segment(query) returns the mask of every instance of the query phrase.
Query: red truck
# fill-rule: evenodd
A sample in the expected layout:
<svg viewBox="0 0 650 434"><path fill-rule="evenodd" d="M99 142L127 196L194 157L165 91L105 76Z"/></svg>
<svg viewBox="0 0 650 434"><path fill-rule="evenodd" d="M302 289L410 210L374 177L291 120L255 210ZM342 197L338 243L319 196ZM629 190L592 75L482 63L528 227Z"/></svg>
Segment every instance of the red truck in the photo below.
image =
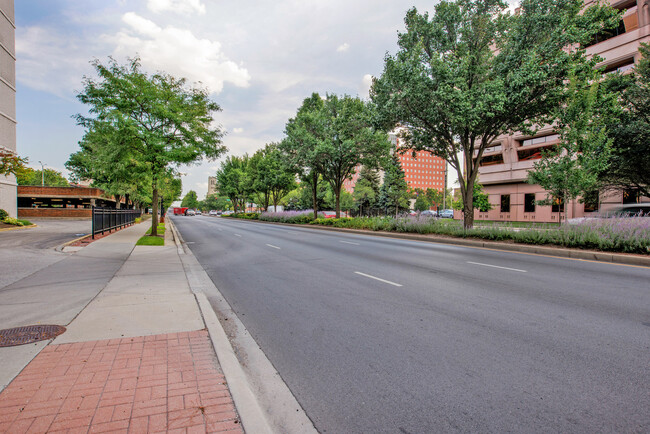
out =
<svg viewBox="0 0 650 434"><path fill-rule="evenodd" d="M173 214L176 215L186 215L186 213L188 209L187 207L174 207L173 210Z"/></svg>

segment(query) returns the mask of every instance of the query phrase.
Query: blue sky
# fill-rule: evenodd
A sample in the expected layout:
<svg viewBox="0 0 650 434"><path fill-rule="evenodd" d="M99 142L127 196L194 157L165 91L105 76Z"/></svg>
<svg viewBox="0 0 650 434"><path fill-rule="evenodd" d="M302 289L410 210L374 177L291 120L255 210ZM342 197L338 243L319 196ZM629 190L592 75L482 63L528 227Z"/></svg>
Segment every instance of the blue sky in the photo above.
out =
<svg viewBox="0 0 650 434"><path fill-rule="evenodd" d="M229 0L16 0L17 102L17 147L20 154L29 158L31 166L40 168L39 159L49 167L65 172L64 163L77 148L83 132L71 116L86 109L75 100L84 75L94 75L89 62L95 58L104 61L111 55L121 62L138 54L145 70L152 72L161 70L203 85L223 110L214 117L227 133L224 143L232 154L252 153L269 142L282 140L285 122L293 115L303 99L314 91L367 96L370 77L381 74L385 52L396 52L397 31L403 29L403 17L410 7L432 11L436 1L409 0ZM184 194L192 188L203 199L207 190L207 177L214 174L220 162L206 162L182 169Z"/></svg>

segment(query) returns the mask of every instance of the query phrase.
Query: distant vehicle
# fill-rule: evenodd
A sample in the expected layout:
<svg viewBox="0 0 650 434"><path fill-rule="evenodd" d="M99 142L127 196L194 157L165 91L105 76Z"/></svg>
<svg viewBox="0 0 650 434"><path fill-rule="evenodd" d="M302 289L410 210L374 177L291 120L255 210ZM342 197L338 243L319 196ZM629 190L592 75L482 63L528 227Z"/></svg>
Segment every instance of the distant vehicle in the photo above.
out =
<svg viewBox="0 0 650 434"><path fill-rule="evenodd" d="M196 215L202 215L202 212L199 210L197 210L195 211Z"/></svg>
<svg viewBox="0 0 650 434"><path fill-rule="evenodd" d="M650 218L650 203L639 203L637 204L631 204L623 205L604 211L595 213L591 215L579 218L575 218L567 220L567 224L577 224L591 220L607 218L620 218L645 217Z"/></svg>
<svg viewBox="0 0 650 434"><path fill-rule="evenodd" d="M186 215L189 216L195 216L196 214L195 210L189 209L186 211Z"/></svg>
<svg viewBox="0 0 650 434"><path fill-rule="evenodd" d="M336 218L336 212L334 211L319 211L319 213L323 215L324 218L328 219L332 218ZM340 212L340 217L343 218L349 218L349 216L347 212L343 211Z"/></svg>
<svg viewBox="0 0 650 434"><path fill-rule="evenodd" d="M210 216L217 216L218 214L219 213L215 210L210 210L208 214Z"/></svg>
<svg viewBox="0 0 650 434"><path fill-rule="evenodd" d="M231 215L235 212L231 211L225 211L220 215Z"/></svg>
<svg viewBox="0 0 650 434"><path fill-rule="evenodd" d="M173 215L186 215L186 213L188 209L187 207L173 207Z"/></svg>
<svg viewBox="0 0 650 434"><path fill-rule="evenodd" d="M454 216L454 211L450 209L446 209L439 212L438 215L441 218L453 218Z"/></svg>
<svg viewBox="0 0 650 434"><path fill-rule="evenodd" d="M435 217L439 214L434 210L425 210L420 213L420 216L429 217Z"/></svg>

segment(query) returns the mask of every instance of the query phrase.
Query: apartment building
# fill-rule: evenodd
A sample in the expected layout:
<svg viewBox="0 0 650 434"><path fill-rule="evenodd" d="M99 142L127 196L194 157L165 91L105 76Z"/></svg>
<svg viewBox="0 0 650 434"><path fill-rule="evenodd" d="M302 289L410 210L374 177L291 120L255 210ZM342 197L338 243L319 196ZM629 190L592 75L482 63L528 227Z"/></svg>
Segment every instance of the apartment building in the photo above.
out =
<svg viewBox="0 0 650 434"><path fill-rule="evenodd" d="M398 155L402 167L405 173L405 179L408 185L408 188L412 190L419 189L425 190L430 188L442 191L445 184L445 177L446 163L444 159L433 155L425 151L419 151L414 154L410 152ZM360 165L351 179L344 182L344 189L350 193L354 192L354 187L359 177ZM398 131L389 133L389 139L393 145L393 149L397 149L405 145L398 136Z"/></svg>
<svg viewBox="0 0 650 434"><path fill-rule="evenodd" d="M580 217L600 209L606 209L621 204L650 199L641 199L633 192L603 195L588 199L581 203L577 199L566 204L559 203L549 206L539 206L536 202L547 198L547 193L538 185L531 185L526 182L527 173L541 156L541 151L558 143L560 138L549 126L541 130L533 137L517 134L499 137L486 151L479 172L479 182L483 185L493 207L489 212L475 211L475 220L550 222L559 222L560 212L566 207L566 218ZM601 35L587 49L588 55L597 55L602 58L606 73L615 71L622 72L630 70L639 59L639 47L641 43L650 43L650 0L610 0L612 7L625 11L619 27ZM596 0L585 0L585 6L592 4Z"/></svg>
<svg viewBox="0 0 650 434"><path fill-rule="evenodd" d="M16 150L16 96L15 63L16 59L15 50L14 0L0 0L0 154L14 154ZM4 209L14 218L17 214L16 184L14 175L7 176L0 175L0 209Z"/></svg>

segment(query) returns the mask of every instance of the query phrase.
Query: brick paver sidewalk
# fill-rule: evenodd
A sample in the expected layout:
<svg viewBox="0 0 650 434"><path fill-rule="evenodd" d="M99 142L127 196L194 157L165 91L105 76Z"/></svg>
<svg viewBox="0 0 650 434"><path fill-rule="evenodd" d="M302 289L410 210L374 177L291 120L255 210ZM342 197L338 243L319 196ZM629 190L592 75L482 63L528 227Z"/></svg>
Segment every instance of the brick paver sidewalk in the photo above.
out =
<svg viewBox="0 0 650 434"><path fill-rule="evenodd" d="M0 432L16 433L31 432L39 433L50 432L185 432L190 433L221 432L243 432L229 391L213 350L207 331L200 331L47 346L0 395Z"/></svg>

